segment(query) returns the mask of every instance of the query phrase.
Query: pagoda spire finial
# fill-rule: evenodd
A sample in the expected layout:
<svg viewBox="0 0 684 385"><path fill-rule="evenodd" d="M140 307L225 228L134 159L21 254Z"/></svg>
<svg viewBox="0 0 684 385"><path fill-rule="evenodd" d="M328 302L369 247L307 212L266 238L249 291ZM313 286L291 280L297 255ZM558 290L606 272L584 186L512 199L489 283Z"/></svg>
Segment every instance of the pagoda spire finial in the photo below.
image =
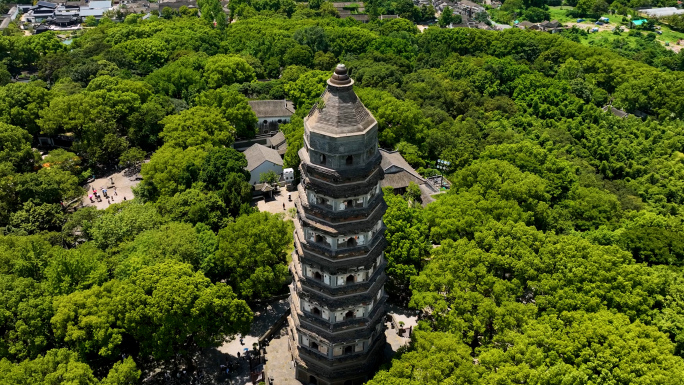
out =
<svg viewBox="0 0 684 385"><path fill-rule="evenodd" d="M352 84L352 80L348 75L347 67L343 64L338 64L336 67L332 76L329 80L329 83L338 86L343 86Z"/></svg>

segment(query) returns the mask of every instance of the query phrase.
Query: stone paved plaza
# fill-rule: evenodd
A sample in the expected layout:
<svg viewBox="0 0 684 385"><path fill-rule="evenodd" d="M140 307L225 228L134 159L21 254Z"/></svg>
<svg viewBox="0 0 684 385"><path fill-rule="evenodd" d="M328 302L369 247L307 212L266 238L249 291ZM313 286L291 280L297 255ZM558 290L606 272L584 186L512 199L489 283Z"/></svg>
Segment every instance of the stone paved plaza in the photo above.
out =
<svg viewBox="0 0 684 385"><path fill-rule="evenodd" d="M107 208L111 203L121 203L126 197L126 200L131 200L135 197L131 189L141 181L137 180L134 180L124 175L124 171L122 171L105 177L96 179L88 184L85 188L89 189L83 197L81 202L83 206L92 206L102 210ZM101 196L101 201L99 202L93 197L94 203L89 199L89 195L92 195L92 188L95 188ZM107 189L110 197L109 201L105 198L101 192L103 189Z"/></svg>
<svg viewBox="0 0 684 385"><path fill-rule="evenodd" d="M274 192L273 197L259 198L254 202L260 212L269 212L274 214L283 213L288 213L292 207L294 209L294 203L298 195L297 191L288 192L285 188L280 188L278 192ZM290 194L291 202L288 198L288 194ZM283 204L285 204L285 209L283 209ZM291 218L285 218L290 220Z"/></svg>

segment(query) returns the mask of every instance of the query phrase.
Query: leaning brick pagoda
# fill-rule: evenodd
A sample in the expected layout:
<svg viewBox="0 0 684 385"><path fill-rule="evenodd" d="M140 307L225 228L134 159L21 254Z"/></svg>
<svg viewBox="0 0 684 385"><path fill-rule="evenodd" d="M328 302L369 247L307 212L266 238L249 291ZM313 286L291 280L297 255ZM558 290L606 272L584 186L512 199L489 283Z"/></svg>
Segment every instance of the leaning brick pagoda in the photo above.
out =
<svg viewBox="0 0 684 385"><path fill-rule="evenodd" d="M383 286L386 280L383 250L385 246L383 216L386 209L379 183L384 177L379 150L377 122L353 91L353 80L349 78L346 67L340 63L335 70L320 101L304 120L304 147L299 151L301 178L295 225L295 247L291 269L294 278L290 290L289 345L296 367L296 378L305 384L334 385L361 385L375 370L382 356L385 343L384 323L386 296Z"/></svg>

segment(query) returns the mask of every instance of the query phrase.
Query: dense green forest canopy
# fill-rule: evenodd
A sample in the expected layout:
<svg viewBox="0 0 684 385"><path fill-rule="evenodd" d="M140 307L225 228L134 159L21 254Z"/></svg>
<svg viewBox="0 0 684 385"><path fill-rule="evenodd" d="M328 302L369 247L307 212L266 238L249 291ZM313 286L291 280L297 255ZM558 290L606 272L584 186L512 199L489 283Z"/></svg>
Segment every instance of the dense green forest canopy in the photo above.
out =
<svg viewBox="0 0 684 385"><path fill-rule="evenodd" d="M381 147L398 150L421 174L434 175L436 159L448 160L451 189L423 209L412 190L403 197L386 190L389 290L394 299L422 311L423 319L406 348L372 380L372 384L587 383L636 384L676 384L684 381L684 131L684 75L675 68L631 59L621 51L583 46L563 36L517 30L502 32L431 27L422 33L406 18L360 24L350 19L337 19L330 3L312 2L307 6L264 1L231 2L234 22L224 25L190 15L170 14L165 18L126 18L122 24L105 20L64 46L52 32L31 36L0 36L0 69L13 77L25 70L34 74L33 81L0 86L0 277L0 383L55 383L57 377L81 384L129 384L158 367L189 365L200 349L219 345L226 336L248 331L253 314L247 303L280 293L287 278L287 255L292 243L290 224L281 217L253 210L245 156L230 148L235 138L254 136L256 118L246 102L250 99L290 99L298 109L291 123L282 127L289 143L284 166L297 167L303 132L302 119L319 97L332 68L340 61L349 66L357 93L379 122ZM83 195L85 179L118 166L138 167L147 154L135 200L111 205L105 211L87 207L71 213L61 206ZM73 147L40 154L36 149L39 136L73 138ZM623 119L601 109L608 103L632 115Z"/></svg>

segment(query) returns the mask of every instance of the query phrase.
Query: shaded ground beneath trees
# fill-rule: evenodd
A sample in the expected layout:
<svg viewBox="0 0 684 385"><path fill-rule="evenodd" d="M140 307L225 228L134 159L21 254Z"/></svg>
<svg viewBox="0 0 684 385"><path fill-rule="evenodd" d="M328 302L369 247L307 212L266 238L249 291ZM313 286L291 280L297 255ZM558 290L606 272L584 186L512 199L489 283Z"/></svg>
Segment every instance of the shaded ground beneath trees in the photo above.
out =
<svg viewBox="0 0 684 385"><path fill-rule="evenodd" d="M286 298L271 301L263 304L251 306L255 314L254 320L249 334L243 337L243 344L240 343L240 337L236 335L234 340L227 340L221 347L204 349L196 356L194 360L197 367L194 373L183 373L181 368L175 368L171 365L156 368L147 373L143 373L144 383L149 384L223 384L238 385L251 384L249 373L249 363L244 357L244 348L252 349L252 343L258 341L259 336L265 333L290 307ZM241 358L236 358L239 351ZM230 372L225 372L228 367Z"/></svg>

